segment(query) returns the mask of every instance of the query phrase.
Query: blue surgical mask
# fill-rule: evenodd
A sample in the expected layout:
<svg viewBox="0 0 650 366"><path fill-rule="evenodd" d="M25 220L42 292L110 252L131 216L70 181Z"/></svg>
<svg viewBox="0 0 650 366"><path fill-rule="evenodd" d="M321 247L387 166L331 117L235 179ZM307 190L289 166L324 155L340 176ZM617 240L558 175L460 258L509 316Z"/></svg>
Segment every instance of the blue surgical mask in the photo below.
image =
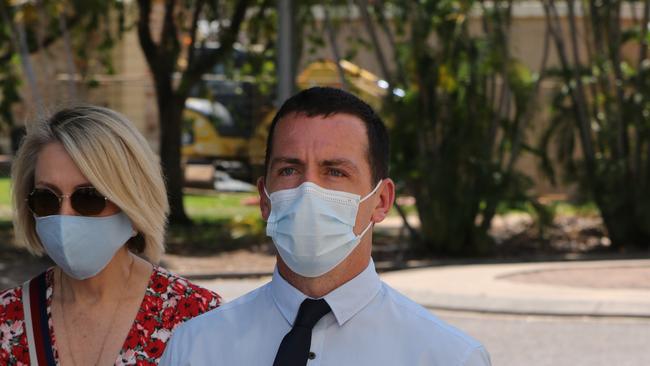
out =
<svg viewBox="0 0 650 366"><path fill-rule="evenodd" d="M266 232L272 239L282 259L293 272L306 277L318 277L330 271L343 261L356 247L365 233L372 228L372 221L358 236L353 232L359 205L376 192L380 185L381 180L371 193L362 198L358 194L326 189L310 182L306 182L295 188L278 191L267 195L271 202L271 212L268 219Z"/></svg>
<svg viewBox="0 0 650 366"><path fill-rule="evenodd" d="M94 276L104 269L116 253L127 241L133 234L134 230L131 222L126 214L121 212L114 215L102 217L97 217L58 215L35 217L36 223L36 231L47 254L67 275L78 280L86 279Z"/></svg>

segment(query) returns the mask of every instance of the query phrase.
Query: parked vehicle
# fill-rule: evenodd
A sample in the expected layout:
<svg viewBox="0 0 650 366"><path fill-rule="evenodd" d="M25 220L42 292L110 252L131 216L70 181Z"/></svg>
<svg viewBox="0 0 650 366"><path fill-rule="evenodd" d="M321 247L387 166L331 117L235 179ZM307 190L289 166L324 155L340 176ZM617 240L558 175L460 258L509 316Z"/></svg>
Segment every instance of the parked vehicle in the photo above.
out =
<svg viewBox="0 0 650 366"><path fill-rule="evenodd" d="M246 182L232 178L229 174L224 171L219 170L215 170L214 176L214 180L213 185L215 190L221 192L256 192L256 186L247 182Z"/></svg>

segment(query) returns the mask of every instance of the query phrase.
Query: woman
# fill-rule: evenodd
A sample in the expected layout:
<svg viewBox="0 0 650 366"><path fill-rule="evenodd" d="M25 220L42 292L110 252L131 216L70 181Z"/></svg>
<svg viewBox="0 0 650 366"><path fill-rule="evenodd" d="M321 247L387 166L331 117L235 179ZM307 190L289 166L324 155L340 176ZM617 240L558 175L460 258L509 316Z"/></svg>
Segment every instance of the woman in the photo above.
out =
<svg viewBox="0 0 650 366"><path fill-rule="evenodd" d="M218 306L220 297L156 266L164 250L163 243L168 205L164 184L157 158L142 135L121 115L106 108L83 106L63 110L30 127L13 163L12 170L15 238L35 254L46 253L57 265L20 287L0 292L0 365L29 364L38 358L38 364L85 365L157 364L171 333L180 323Z"/></svg>

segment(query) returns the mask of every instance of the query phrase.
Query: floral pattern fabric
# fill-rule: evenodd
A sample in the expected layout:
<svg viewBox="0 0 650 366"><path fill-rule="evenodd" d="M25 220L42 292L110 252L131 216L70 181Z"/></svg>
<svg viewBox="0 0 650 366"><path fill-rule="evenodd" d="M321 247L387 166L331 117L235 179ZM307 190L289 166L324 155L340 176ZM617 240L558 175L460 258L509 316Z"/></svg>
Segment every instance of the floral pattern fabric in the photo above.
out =
<svg viewBox="0 0 650 366"><path fill-rule="evenodd" d="M157 364L174 329L182 323L219 306L221 302L220 296L213 292L193 284L187 280L159 267L155 266L139 310L114 365L153 365ZM30 361L24 322L24 314L22 302L22 286L0 292L0 365L14 366L29 365ZM58 366L58 355L51 314L51 308L53 288L53 268L46 272L47 291L46 289L48 322L54 357Z"/></svg>

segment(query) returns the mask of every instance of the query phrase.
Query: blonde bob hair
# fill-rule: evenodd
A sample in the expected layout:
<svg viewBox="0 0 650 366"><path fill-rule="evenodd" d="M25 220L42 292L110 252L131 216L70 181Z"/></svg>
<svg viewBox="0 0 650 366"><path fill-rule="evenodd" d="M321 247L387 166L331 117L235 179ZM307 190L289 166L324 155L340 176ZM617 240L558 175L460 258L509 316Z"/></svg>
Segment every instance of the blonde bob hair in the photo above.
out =
<svg viewBox="0 0 650 366"><path fill-rule="evenodd" d="M110 109L94 106L78 106L61 110L47 119L29 125L25 136L13 162L11 171L13 186L12 193L14 212L14 229L17 242L25 246L36 255L43 255L43 247L35 230L35 220L25 200L35 187L35 167L39 153L44 145L60 142L82 173L96 189L122 210L130 219L138 235L130 239L127 245L131 251L142 255L152 262L157 263L164 251L164 238L167 216L169 209L164 181L158 159L145 139L125 117Z"/></svg>

